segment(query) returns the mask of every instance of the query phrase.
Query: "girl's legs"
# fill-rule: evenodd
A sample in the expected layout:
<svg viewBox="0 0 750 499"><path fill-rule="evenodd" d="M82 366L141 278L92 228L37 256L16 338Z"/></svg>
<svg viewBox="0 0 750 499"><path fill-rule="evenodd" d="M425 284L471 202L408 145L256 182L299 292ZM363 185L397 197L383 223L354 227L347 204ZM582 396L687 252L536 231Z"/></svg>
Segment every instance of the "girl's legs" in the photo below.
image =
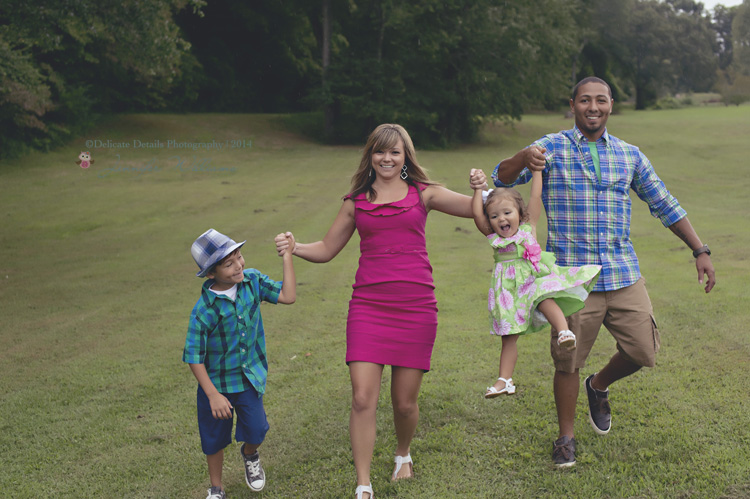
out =
<svg viewBox="0 0 750 499"><path fill-rule="evenodd" d="M357 485L370 485L370 466L372 458L376 433L376 410L378 401L383 368L383 365L364 362L350 362L349 366L352 389L352 404L350 418L350 437L355 468L357 475Z"/></svg>
<svg viewBox="0 0 750 499"><path fill-rule="evenodd" d="M502 336L502 347L499 365L499 377L506 379L506 380L511 378L514 371L518 356L517 346L518 334ZM506 382L499 380L494 383L495 389L500 390L506 387Z"/></svg>
<svg viewBox="0 0 750 499"><path fill-rule="evenodd" d="M392 371L391 394L397 442L396 455L404 457L410 453L410 444L415 432L419 417L418 396L423 376L423 370L393 366ZM413 476L412 467L403 465L396 478L407 478Z"/></svg>
<svg viewBox="0 0 750 499"><path fill-rule="evenodd" d="M553 299L546 299L539 303L538 309L545 317L552 327L559 331L563 331L568 329L567 321L561 310L557 304Z"/></svg>

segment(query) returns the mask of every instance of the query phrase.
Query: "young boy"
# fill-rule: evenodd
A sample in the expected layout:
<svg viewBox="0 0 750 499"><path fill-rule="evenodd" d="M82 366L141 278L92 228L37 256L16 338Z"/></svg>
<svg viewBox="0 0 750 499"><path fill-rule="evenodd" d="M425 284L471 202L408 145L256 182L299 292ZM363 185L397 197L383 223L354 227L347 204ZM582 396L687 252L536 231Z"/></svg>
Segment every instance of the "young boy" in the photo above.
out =
<svg viewBox="0 0 750 499"><path fill-rule="evenodd" d="M206 277L200 297L192 311L182 360L189 365L199 384L197 396L197 410L202 449L206 455L211 483L207 499L222 499L226 497L222 484L223 449L231 443L233 412L237 413L236 441L244 441L241 451L245 466L245 480L251 490L258 492L264 488L265 478L257 450L269 429L262 401L268 369L264 331L260 310L261 301L290 304L296 300L296 282L290 249L283 257L283 282L277 282L255 269L244 270L245 261L239 249L246 241L238 243L212 228L196 239L191 248L192 255L199 268L198 277ZM294 248L294 239L289 237L290 247Z"/></svg>

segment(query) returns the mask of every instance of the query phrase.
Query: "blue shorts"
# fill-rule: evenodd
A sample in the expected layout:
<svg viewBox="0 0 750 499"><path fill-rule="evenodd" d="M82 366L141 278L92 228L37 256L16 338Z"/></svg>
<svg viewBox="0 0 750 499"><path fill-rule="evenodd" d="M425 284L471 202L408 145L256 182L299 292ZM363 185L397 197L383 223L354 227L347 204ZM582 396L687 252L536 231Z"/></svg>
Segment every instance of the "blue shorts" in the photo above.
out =
<svg viewBox="0 0 750 499"><path fill-rule="evenodd" d="M203 389L199 386L197 392L197 416L203 454L210 455L215 454L231 444L231 433L235 412L237 416L235 435L236 441L257 445L262 443L269 428L262 399L253 387L245 391L237 393L223 394L233 406L231 419L217 419L213 416L209 400Z"/></svg>

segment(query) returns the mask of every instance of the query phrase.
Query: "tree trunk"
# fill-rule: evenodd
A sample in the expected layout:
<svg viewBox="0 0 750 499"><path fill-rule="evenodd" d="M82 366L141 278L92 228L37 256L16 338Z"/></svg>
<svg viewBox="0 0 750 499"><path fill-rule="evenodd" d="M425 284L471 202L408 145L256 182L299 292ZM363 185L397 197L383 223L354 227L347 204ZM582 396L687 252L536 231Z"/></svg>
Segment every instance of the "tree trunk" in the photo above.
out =
<svg viewBox="0 0 750 499"><path fill-rule="evenodd" d="M324 98L324 131L326 138L332 138L334 131L334 127L333 104L330 100L330 91L328 87L328 71L330 64L331 19L330 18L330 0L322 0L322 75L321 80Z"/></svg>

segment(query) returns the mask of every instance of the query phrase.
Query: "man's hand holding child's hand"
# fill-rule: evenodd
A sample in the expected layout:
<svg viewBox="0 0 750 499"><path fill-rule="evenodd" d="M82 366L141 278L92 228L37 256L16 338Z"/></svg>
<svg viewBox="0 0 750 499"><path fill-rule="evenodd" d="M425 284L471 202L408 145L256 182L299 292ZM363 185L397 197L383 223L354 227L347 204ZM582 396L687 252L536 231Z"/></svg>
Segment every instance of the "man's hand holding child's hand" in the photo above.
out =
<svg viewBox="0 0 750 499"><path fill-rule="evenodd" d="M281 233L276 236L275 239L276 248L279 256L283 256L287 251L293 255L296 244L293 234L290 232L284 232L286 233Z"/></svg>

